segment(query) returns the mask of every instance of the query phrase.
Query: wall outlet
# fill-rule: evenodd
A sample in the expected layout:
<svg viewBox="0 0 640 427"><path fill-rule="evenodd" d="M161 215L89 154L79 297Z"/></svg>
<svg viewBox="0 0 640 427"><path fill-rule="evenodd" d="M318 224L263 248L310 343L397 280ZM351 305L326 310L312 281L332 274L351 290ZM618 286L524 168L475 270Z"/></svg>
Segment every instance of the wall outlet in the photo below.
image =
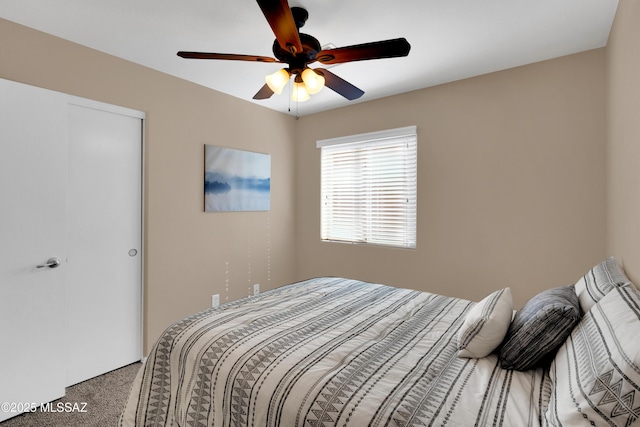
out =
<svg viewBox="0 0 640 427"><path fill-rule="evenodd" d="M213 295L212 296L212 307L218 307L220 304L220 296L219 294L215 294Z"/></svg>
<svg viewBox="0 0 640 427"><path fill-rule="evenodd" d="M260 292L260 285L258 284L254 284L253 287L253 295L258 295Z"/></svg>

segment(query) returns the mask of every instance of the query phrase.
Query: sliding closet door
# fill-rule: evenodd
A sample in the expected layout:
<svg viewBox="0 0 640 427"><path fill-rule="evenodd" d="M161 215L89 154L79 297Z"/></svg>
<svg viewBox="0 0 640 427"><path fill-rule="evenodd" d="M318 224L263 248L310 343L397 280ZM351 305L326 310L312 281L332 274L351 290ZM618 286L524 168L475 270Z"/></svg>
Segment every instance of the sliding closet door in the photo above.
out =
<svg viewBox="0 0 640 427"><path fill-rule="evenodd" d="M0 79L0 421L34 409L33 405L49 402L64 395L65 387L141 359L142 291L142 129L143 113Z"/></svg>
<svg viewBox="0 0 640 427"><path fill-rule="evenodd" d="M66 98L61 94L0 79L0 363L0 421L33 409L30 405L48 402L64 395L65 379L63 365L65 272L66 239L65 235L67 142Z"/></svg>
<svg viewBox="0 0 640 427"><path fill-rule="evenodd" d="M69 105L68 239L69 245L66 295L67 373L67 385L71 385L137 361L141 359L142 186L142 119L133 112L117 108L106 109L105 104Z"/></svg>

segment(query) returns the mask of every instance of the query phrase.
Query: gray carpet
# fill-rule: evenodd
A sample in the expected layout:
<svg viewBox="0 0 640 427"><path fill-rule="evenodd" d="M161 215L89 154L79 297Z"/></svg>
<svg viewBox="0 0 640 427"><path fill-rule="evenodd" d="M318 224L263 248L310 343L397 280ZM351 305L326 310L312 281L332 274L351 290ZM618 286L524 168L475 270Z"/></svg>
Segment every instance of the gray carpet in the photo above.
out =
<svg viewBox="0 0 640 427"><path fill-rule="evenodd" d="M107 427L116 426L125 403L133 381L142 363L135 363L75 385L66 389L66 395L62 398L53 402L50 407L57 408L60 402L63 412L44 412L37 410L33 413L28 413L20 415L0 423L0 427ZM86 403L85 412L77 412L82 407L82 403ZM75 412L64 412L64 408L69 408Z"/></svg>

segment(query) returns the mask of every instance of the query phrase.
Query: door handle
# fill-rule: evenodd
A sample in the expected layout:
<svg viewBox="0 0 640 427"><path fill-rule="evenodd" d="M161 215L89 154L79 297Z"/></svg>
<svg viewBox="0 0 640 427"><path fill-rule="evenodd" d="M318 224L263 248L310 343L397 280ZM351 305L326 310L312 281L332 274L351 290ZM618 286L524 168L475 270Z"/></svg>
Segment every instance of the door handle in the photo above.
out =
<svg viewBox="0 0 640 427"><path fill-rule="evenodd" d="M52 268L56 268L61 264L61 260L59 258L53 257L49 259L48 259L46 263L41 265L37 265L36 268L42 268L47 267Z"/></svg>

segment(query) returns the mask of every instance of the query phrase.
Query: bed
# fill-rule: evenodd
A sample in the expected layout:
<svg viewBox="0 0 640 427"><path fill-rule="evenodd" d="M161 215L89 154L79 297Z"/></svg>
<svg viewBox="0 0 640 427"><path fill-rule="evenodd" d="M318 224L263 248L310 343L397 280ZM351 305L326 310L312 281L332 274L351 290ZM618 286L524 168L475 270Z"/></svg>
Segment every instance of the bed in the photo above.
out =
<svg viewBox="0 0 640 427"><path fill-rule="evenodd" d="M629 337L640 332L640 295L626 277L612 275L613 258L593 268L577 284L560 287L535 298L514 314L509 287L500 289L478 302L343 278L323 277L296 283L194 314L171 325L156 342L135 381L119 423L123 426L482 426L631 425L640 416L640 398L633 402L640 380L638 347ZM542 347L533 359L522 348ZM551 320L554 327L541 327L540 318ZM567 295L574 310L569 310L563 298Z"/></svg>

